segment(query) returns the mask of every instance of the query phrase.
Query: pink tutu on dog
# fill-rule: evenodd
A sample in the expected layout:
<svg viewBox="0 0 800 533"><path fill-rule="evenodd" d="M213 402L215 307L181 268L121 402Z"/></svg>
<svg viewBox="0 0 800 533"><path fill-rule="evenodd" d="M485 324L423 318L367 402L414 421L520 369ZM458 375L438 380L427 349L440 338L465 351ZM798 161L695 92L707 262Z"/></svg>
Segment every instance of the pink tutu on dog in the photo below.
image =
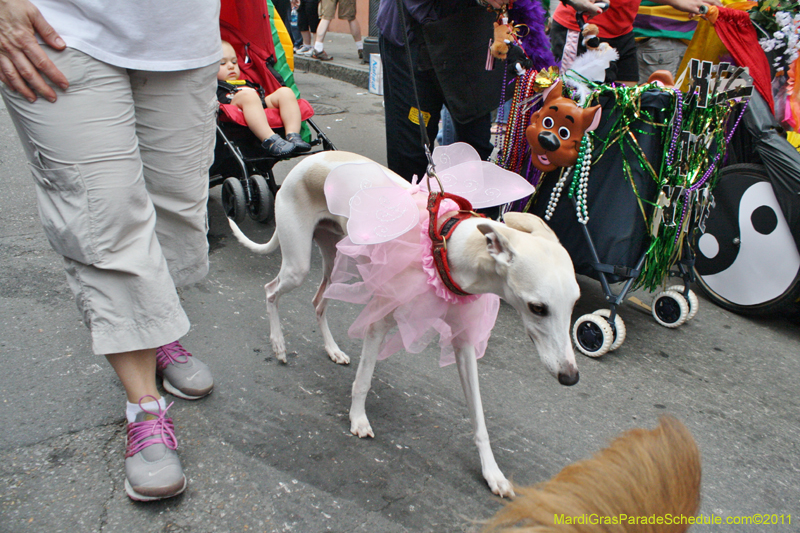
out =
<svg viewBox="0 0 800 533"><path fill-rule="evenodd" d="M397 322L397 331L388 333L380 349L378 358L383 359L403 349L411 353L421 353L438 334L441 350L440 367L455 363L454 345L473 344L478 358L483 356L499 310L499 297L493 294L458 296L448 290L439 277L434 264L430 239L428 235L427 190L412 194L420 213L417 228L391 240L375 244L355 244L347 237L337 244L338 251L331 278L331 284L325 292L325 297L358 304L366 305L348 331L350 337L363 339L370 325L390 316ZM442 203L440 214L457 209L455 203L448 200Z"/></svg>

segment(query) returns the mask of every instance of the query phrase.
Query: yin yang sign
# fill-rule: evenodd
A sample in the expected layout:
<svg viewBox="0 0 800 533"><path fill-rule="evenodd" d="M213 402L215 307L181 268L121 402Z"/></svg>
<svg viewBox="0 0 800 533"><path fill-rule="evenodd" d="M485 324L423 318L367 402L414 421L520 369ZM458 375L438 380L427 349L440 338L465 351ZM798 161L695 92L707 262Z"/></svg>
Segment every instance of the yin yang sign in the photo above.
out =
<svg viewBox="0 0 800 533"><path fill-rule="evenodd" d="M770 182L756 172L746 170L722 175L714 193L716 205L711 211L706 226L706 230L697 240L695 248L697 256L695 270L709 288L732 304L744 306L757 305L778 298L792 286L800 270L800 255L779 205Z"/></svg>

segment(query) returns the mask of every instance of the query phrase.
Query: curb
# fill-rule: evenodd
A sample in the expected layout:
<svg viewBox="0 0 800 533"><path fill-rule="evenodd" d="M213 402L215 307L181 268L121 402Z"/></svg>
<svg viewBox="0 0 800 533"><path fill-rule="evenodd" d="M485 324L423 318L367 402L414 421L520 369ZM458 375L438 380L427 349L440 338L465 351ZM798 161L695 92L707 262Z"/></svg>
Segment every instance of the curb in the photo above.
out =
<svg viewBox="0 0 800 533"><path fill-rule="evenodd" d="M318 74L352 84L361 88L368 89L369 85L369 71L335 64L330 61L322 61L315 59L295 56L294 60L295 64L295 70L301 70L302 72Z"/></svg>

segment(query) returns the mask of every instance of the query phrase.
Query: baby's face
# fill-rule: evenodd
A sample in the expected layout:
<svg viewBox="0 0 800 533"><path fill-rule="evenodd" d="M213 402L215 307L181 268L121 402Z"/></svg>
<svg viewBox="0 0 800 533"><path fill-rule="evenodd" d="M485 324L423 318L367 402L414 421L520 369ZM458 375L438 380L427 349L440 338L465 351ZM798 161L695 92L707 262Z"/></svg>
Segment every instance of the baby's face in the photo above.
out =
<svg viewBox="0 0 800 533"><path fill-rule="evenodd" d="M228 42L222 42L223 52L223 57L221 60L218 75L218 80L224 81L231 80L236 80L240 79L240 71L234 49Z"/></svg>

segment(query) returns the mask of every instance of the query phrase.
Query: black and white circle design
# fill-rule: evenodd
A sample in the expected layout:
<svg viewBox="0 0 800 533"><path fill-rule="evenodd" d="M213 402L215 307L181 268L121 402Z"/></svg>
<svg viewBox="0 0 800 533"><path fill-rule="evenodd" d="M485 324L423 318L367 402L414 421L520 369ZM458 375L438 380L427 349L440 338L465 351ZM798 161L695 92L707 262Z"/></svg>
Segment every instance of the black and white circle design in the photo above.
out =
<svg viewBox="0 0 800 533"><path fill-rule="evenodd" d="M790 288L796 279L800 270L800 255L770 183L751 171L725 176L714 192L717 205L711 212L705 231L698 239L696 248L697 256L696 271L708 288L732 304L744 306L757 305L778 298Z"/></svg>

